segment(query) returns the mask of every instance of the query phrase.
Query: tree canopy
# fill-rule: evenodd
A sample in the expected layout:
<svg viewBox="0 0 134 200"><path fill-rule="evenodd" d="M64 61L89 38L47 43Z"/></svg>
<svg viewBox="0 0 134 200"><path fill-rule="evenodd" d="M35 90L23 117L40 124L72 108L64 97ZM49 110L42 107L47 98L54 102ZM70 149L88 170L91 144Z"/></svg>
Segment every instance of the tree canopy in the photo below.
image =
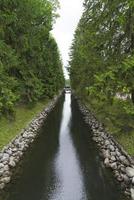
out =
<svg viewBox="0 0 134 200"><path fill-rule="evenodd" d="M26 103L30 102L34 102L45 97L51 97L55 94L62 88L64 83L64 79L62 69L62 63L57 45L54 39L51 34L52 27L57 15L56 10L58 5L58 1L44 0L4 0L0 2L0 114L12 112L16 104L21 102Z"/></svg>
<svg viewBox="0 0 134 200"><path fill-rule="evenodd" d="M97 98L103 101L108 100L111 104L114 98L119 95L126 95L130 96L132 102L134 103L134 0L84 0L84 11L77 28L74 39L71 49L70 60L70 67L71 85L79 95L85 95L85 93L92 94Z"/></svg>

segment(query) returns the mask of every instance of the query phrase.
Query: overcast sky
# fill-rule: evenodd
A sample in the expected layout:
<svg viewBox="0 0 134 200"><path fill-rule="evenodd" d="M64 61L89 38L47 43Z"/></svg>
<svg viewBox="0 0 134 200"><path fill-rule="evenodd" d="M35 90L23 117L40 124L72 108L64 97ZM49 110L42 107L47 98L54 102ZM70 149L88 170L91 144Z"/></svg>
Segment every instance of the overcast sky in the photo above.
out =
<svg viewBox="0 0 134 200"><path fill-rule="evenodd" d="M74 32L76 28L80 18L82 14L82 8L83 0L59 0L60 4L60 9L58 12L60 15L60 17L58 18L56 23L52 32L54 36L55 37L59 47L63 62L64 66L64 71L66 79L68 77L65 68L67 65L69 58L69 49L71 45L73 37Z"/></svg>

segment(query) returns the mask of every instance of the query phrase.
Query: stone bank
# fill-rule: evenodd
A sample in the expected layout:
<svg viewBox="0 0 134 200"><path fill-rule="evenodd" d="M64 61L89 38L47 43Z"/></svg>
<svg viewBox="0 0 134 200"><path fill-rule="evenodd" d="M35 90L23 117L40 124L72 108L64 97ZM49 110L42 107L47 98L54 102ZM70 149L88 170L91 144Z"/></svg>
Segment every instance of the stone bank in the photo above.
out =
<svg viewBox="0 0 134 200"><path fill-rule="evenodd" d="M6 146L3 149L0 153L0 191L2 191L5 187L11 180L14 172L15 167L18 165L20 160L22 159L25 152L28 151L29 146L32 144L38 135L39 131L47 117L50 112L52 111L56 104L59 98L61 97L62 93L60 93L60 95L54 98L50 104L37 116L33 119L29 125Z"/></svg>
<svg viewBox="0 0 134 200"><path fill-rule="evenodd" d="M78 98L73 95L73 97L77 102L80 110L83 116L84 120L89 127L92 133L92 138L97 144L99 148L101 157L102 157L105 167L109 168L112 170L115 177L121 184L121 186L125 192L126 195L131 197L134 200L134 161L127 153L119 143L114 139L112 135L107 133L104 127L89 110L85 105L81 103L81 102Z"/></svg>

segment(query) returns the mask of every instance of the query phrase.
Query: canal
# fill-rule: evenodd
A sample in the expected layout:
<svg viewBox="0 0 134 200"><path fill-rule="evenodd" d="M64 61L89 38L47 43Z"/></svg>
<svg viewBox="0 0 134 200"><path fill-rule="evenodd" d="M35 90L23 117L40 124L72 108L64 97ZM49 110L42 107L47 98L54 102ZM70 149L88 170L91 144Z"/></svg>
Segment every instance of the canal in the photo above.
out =
<svg viewBox="0 0 134 200"><path fill-rule="evenodd" d="M105 169L102 162L95 144L91 139L91 135L89 130L85 124L75 102L71 102L71 95L66 93L65 98L61 98L55 109L50 114L41 131L37 139L29 150L25 157L18 168L12 183L6 190L2 197L2 200L125 200L125 198L122 194L119 186L112 176L111 171Z"/></svg>

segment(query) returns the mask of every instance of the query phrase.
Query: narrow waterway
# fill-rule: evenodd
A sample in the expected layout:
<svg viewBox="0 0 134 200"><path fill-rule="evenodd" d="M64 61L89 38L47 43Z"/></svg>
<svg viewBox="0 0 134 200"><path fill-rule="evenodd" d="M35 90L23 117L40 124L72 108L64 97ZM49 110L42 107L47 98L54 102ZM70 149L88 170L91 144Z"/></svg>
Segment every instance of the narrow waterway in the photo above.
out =
<svg viewBox="0 0 134 200"><path fill-rule="evenodd" d="M110 171L105 169L99 156L99 153L95 144L91 139L89 130L84 123L81 115L75 103L71 103L71 94L66 94L64 100L62 98L56 107L49 116L42 129L39 136L33 146L26 155L23 161L19 167L12 183L7 189L2 200L125 200L121 193L119 185L115 181Z"/></svg>

